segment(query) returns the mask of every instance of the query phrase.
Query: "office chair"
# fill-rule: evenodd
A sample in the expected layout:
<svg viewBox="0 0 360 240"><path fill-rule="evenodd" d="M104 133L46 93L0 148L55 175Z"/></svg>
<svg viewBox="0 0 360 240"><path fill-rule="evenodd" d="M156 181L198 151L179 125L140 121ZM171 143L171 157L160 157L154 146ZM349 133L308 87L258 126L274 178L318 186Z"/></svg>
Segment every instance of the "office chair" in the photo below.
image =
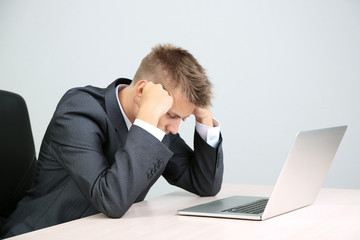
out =
<svg viewBox="0 0 360 240"><path fill-rule="evenodd" d="M0 90L0 235L3 224L6 219L15 209L17 204L22 198L27 190L31 187L33 179L35 175L36 163L36 158L35 149L28 112L26 104L24 100L20 95L6 91Z"/></svg>

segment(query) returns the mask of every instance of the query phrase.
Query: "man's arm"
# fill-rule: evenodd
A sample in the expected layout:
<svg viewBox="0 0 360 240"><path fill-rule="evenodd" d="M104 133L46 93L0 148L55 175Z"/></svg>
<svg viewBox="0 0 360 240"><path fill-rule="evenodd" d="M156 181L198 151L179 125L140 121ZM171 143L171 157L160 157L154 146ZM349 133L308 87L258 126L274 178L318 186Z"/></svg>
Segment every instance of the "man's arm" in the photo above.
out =
<svg viewBox="0 0 360 240"><path fill-rule="evenodd" d="M139 127L133 125L127 135L125 146L117 145L115 128L113 129L102 108L93 98L86 94L76 94L63 102L55 114L50 128L51 140L51 153L54 157L64 168L83 194L94 206L97 210L111 217L121 217L151 183L156 176L156 172L162 171L173 153L153 136Z"/></svg>
<svg viewBox="0 0 360 240"><path fill-rule="evenodd" d="M163 175L169 183L180 187L201 196L210 196L215 195L220 191L222 182L223 172L223 162L222 139L218 126L214 126L214 122L211 111L208 109L197 107L193 113L197 122L203 124L201 131L198 133L198 126L194 134L194 151L189 147L179 135L175 135L170 146L170 150L174 152L174 156L170 160ZM214 134L207 133L212 131L216 133Z"/></svg>
<svg viewBox="0 0 360 240"><path fill-rule="evenodd" d="M222 139L221 134L218 144L216 148L212 147L205 142L195 130L194 137L194 150L191 149L178 134L173 136L170 146L170 150L175 153L168 163L164 172L163 175L169 183L201 196L211 196L215 195L220 191L222 182L224 165L223 167L223 160Z"/></svg>

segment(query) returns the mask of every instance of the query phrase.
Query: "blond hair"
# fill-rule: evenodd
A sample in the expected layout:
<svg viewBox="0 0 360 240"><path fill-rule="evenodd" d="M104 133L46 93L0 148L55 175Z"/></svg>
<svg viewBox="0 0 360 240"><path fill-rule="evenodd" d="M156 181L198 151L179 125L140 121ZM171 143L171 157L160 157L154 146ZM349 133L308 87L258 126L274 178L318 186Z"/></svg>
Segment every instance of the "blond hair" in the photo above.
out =
<svg viewBox="0 0 360 240"><path fill-rule="evenodd" d="M156 83L160 83L168 90L178 89L182 91L186 99L195 105L201 107L207 107L211 106L212 90L212 85L205 73L205 69L198 63L191 53L179 47L176 47L170 44L166 44L164 45L158 45L151 49L153 50L145 57L144 57L134 77L133 81L135 84L139 81L144 79L152 81Z"/></svg>

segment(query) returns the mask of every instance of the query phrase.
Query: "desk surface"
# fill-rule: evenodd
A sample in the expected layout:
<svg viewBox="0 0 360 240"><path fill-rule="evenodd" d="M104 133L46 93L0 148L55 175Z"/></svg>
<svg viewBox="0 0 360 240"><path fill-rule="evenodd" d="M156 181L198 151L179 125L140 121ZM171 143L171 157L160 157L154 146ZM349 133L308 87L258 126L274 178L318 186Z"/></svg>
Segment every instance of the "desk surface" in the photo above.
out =
<svg viewBox="0 0 360 240"><path fill-rule="evenodd" d="M21 235L10 239L34 239L38 240L45 239L85 239L89 240L110 239L201 239L309 239L360 239L360 190L342 189L322 189L313 205L279 216L263 221L251 221L215 218L183 216L177 215L177 210L198 204L233 195L269 196L273 187L267 186L231 185L225 184L220 193L215 197L207 197L201 198L184 191L178 191L142 202L134 204L121 219L111 219L102 214L92 216Z"/></svg>

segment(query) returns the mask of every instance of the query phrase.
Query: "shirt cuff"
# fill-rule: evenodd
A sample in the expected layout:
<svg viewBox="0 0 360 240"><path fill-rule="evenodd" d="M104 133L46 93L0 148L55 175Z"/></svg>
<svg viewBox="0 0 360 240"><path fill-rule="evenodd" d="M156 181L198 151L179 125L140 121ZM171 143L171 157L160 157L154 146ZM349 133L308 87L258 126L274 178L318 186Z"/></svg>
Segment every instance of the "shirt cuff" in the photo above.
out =
<svg viewBox="0 0 360 240"><path fill-rule="evenodd" d="M196 130L202 138L205 141L211 146L215 148L218 144L220 136L220 126L218 122L214 119L213 118L214 126L215 127L210 127L202 124L198 122L196 122L196 127L195 125Z"/></svg>
<svg viewBox="0 0 360 240"><path fill-rule="evenodd" d="M133 124L138 126L142 128L151 134L155 137L160 141L162 141L165 135L165 132L164 132L158 128L146 122L139 119L135 119L134 123Z"/></svg>

